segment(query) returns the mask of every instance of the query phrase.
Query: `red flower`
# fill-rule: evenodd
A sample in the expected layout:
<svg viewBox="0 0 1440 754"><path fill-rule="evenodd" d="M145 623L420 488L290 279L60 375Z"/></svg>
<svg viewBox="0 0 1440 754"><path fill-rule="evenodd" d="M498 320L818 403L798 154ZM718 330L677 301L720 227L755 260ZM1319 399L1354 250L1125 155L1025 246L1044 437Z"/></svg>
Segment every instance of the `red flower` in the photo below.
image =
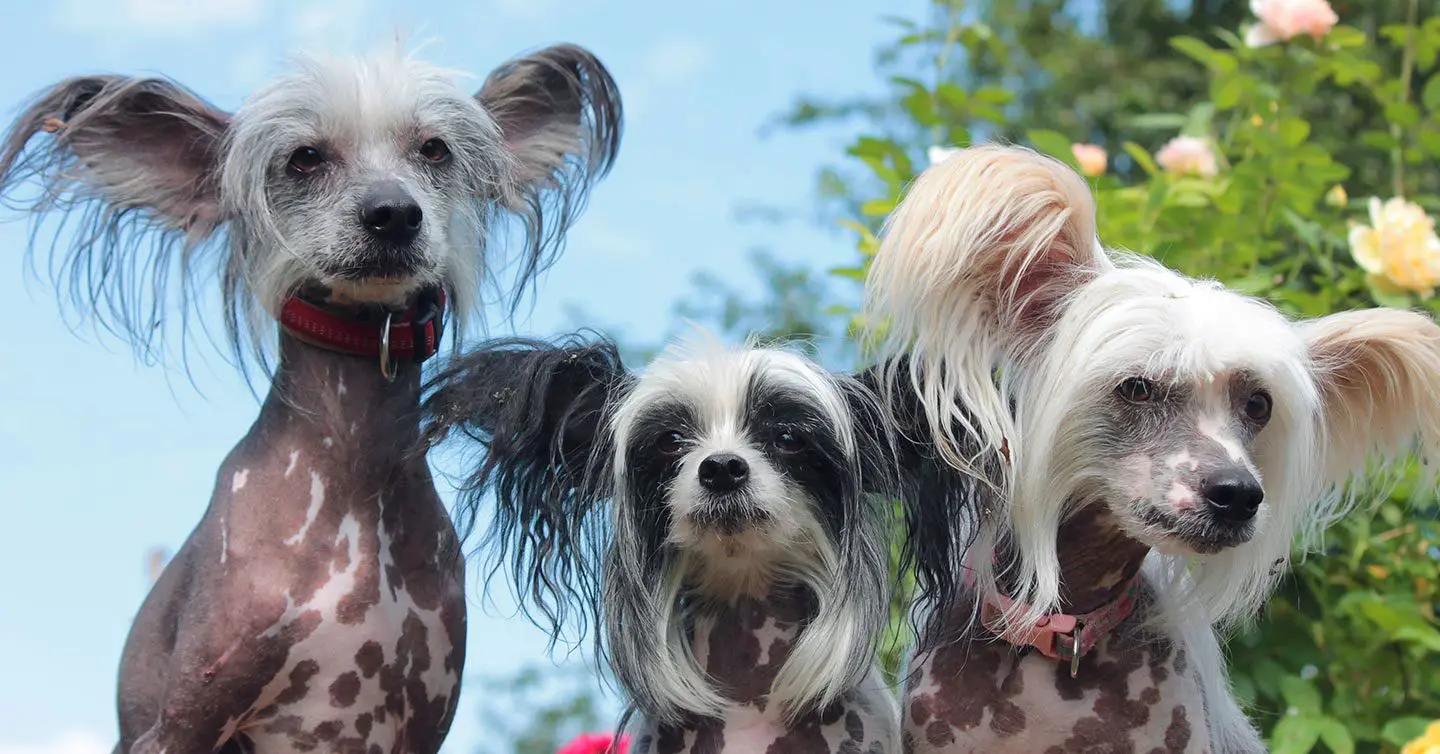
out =
<svg viewBox="0 0 1440 754"><path fill-rule="evenodd" d="M610 733L587 733L580 735L560 748L557 754L627 754L630 742L628 734L622 734L617 742Z"/></svg>

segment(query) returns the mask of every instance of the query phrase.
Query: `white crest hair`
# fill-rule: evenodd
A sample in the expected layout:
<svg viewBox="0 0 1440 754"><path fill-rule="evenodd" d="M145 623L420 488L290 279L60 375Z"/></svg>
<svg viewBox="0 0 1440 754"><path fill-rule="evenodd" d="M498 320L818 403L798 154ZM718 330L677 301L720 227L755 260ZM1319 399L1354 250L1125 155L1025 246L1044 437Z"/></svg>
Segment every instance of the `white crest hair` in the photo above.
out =
<svg viewBox="0 0 1440 754"><path fill-rule="evenodd" d="M460 89L455 73L415 59L396 43L361 58L300 55L291 71L254 92L233 116L169 79L111 75L68 78L38 94L11 125L0 147L0 201L40 222L57 215L47 259L52 278L69 303L124 338L143 355L153 355L168 324L178 319L182 330L209 285L220 287L226 331L233 355L242 366L249 356L267 365L274 321L284 299L313 283L359 302L403 306L412 293L429 285L447 288L460 331L482 303L481 289L503 264L487 240L502 216L509 216L522 233L513 306L538 272L553 262L594 181L609 171L618 150L623 114L613 78L590 52L572 45L555 45L508 61L490 73L477 93ZM422 212L415 273L379 285L361 275L368 249L359 206L377 185L397 184ZM307 147L324 153L324 169L299 180L286 171L292 154ZM421 139L440 139L448 149L441 163L420 162Z"/></svg>
<svg viewBox="0 0 1440 754"><path fill-rule="evenodd" d="M1343 489L1373 461L1391 461L1416 448L1433 464L1440 456L1440 330L1423 315L1395 310L1352 311L1294 324L1268 303L1233 293L1215 282L1189 279L1151 260L1124 254L1107 255L1096 238L1094 201L1082 178L1061 163L1023 148L989 145L967 149L923 172L890 220L870 274L865 304L871 327L887 327L882 343L892 363L905 358L941 454L951 463L967 469L975 453L1007 451L1011 461L1001 483L1008 513L982 530L975 551L988 554L1008 538L1018 550L1016 599L1030 606L1018 619L1027 623L1059 608L1060 584L1054 537L1100 459L1077 456L1103 398L1118 384L1116 368L1182 381L1205 379L1239 367L1256 372L1275 391L1275 416L1256 438L1250 454L1265 488L1265 512L1251 541L1209 557L1157 555L1171 588L1198 600L1214 622L1249 618L1269 595L1296 540L1308 544L1347 507ZM990 557L971 558L982 589L998 589Z"/></svg>

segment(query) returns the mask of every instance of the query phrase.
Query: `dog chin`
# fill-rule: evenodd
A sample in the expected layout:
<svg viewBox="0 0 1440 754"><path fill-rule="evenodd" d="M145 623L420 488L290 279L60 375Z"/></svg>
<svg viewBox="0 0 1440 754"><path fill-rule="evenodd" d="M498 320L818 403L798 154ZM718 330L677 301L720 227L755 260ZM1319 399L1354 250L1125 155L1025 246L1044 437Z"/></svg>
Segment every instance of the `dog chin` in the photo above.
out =
<svg viewBox="0 0 1440 754"><path fill-rule="evenodd" d="M421 285L421 280L416 276L404 276L402 277L344 278L333 278L324 282L330 291L330 302L342 305L379 304L403 309L411 296Z"/></svg>
<svg viewBox="0 0 1440 754"><path fill-rule="evenodd" d="M1253 523L1237 526L1217 524L1204 515L1188 514L1177 515L1151 508L1141 513L1140 517L1143 527L1143 534L1137 538L1161 554L1170 555L1210 555L1245 544L1253 537L1255 528Z"/></svg>

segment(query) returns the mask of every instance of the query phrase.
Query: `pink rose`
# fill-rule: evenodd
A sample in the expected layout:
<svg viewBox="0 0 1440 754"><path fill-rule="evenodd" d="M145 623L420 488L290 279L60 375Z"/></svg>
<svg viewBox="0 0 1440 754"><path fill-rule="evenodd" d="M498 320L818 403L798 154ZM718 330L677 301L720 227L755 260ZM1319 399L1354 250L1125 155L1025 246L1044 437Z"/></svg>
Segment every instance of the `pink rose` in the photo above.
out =
<svg viewBox="0 0 1440 754"><path fill-rule="evenodd" d="M1171 140L1156 154L1155 158L1160 167L1168 172L1184 175L1195 175L1210 177L1217 175L1218 171L1217 159L1208 142L1199 138L1187 136L1180 136Z"/></svg>
<svg viewBox="0 0 1440 754"><path fill-rule="evenodd" d="M1071 146L1072 153L1079 166L1082 173L1087 176L1094 177L1106 173L1108 156L1106 150L1096 145L1076 143Z"/></svg>
<svg viewBox="0 0 1440 754"><path fill-rule="evenodd" d="M1338 22L1338 17L1327 0L1251 0L1251 9L1260 22L1246 31L1245 40L1250 47L1258 47L1290 39L1301 34L1307 34L1317 39L1323 38Z"/></svg>
<svg viewBox="0 0 1440 754"><path fill-rule="evenodd" d="M617 742L610 733L586 733L578 736L558 750L556 754L627 754L630 742L628 734L622 734Z"/></svg>

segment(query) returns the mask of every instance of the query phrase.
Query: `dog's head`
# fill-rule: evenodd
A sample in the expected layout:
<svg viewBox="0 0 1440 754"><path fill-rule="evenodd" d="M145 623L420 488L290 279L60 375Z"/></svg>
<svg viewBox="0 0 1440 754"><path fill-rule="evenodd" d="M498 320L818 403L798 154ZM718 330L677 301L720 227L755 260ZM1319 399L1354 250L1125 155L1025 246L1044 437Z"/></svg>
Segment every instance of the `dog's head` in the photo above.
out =
<svg viewBox="0 0 1440 754"><path fill-rule="evenodd" d="M853 377L834 375L793 352L768 348L730 349L702 340L668 349L639 374L628 374L584 344L483 346L436 380L439 388L428 404L436 432L459 424L487 443L490 452L471 489L496 492L502 536L533 556L528 571L517 574L548 599L556 586L582 582L600 563L599 592L579 595L593 600L603 623L603 647L622 685L647 713L672 722L687 714L718 715L727 703L697 664L684 632L687 611L794 588L808 591L816 606L773 685L770 699L795 714L833 701L867 672L889 613L887 495L895 494L896 461L887 424L874 394ZM603 545L587 554L586 520ZM553 604L577 595L572 591L547 601Z"/></svg>
<svg viewBox="0 0 1440 754"><path fill-rule="evenodd" d="M1019 552L1021 582L1042 611L1054 605L1059 593L1054 535L1062 519L1081 506L1106 505L1127 535L1168 555L1203 558L1198 590L1220 616L1243 615L1266 595L1298 532L1312 533L1333 519L1342 496L1336 491L1373 460L1402 456L1418 437L1430 458L1440 453L1440 329L1426 316L1394 310L1351 312L1295 323L1267 304L1208 281L1189 279L1148 259L1105 252L1096 239L1093 199L1083 179L1059 162L1020 148L985 146L968 149L924 172L893 217L871 273L868 306L876 321L889 317L891 349L918 362L927 378L916 385L941 450L957 465L969 462L964 448L1007 449L1012 459L1005 480L1009 527Z"/></svg>
<svg viewBox="0 0 1440 754"><path fill-rule="evenodd" d="M70 79L43 93L11 128L0 157L0 190L38 212L87 204L86 228L65 264L91 304L107 303L114 321L133 335L148 335L159 300L139 305L133 288L152 285L157 299L169 274L197 274L191 255L208 241L228 237L229 251L222 265L228 302L258 319L277 312L284 299L302 289L318 289L337 302L403 308L417 290L430 285L447 288L459 314L473 309L486 274L497 262L486 242L505 212L520 219L527 236L517 275L522 285L552 259L594 179L606 173L619 145L620 103L613 79L588 51L564 44L513 60L494 71L475 95L458 88L449 72L394 52L362 58L312 57L255 93L232 116L168 80L105 75ZM18 199L22 183L35 176L45 185L40 200ZM149 257L135 247L147 233L153 243Z"/></svg>

